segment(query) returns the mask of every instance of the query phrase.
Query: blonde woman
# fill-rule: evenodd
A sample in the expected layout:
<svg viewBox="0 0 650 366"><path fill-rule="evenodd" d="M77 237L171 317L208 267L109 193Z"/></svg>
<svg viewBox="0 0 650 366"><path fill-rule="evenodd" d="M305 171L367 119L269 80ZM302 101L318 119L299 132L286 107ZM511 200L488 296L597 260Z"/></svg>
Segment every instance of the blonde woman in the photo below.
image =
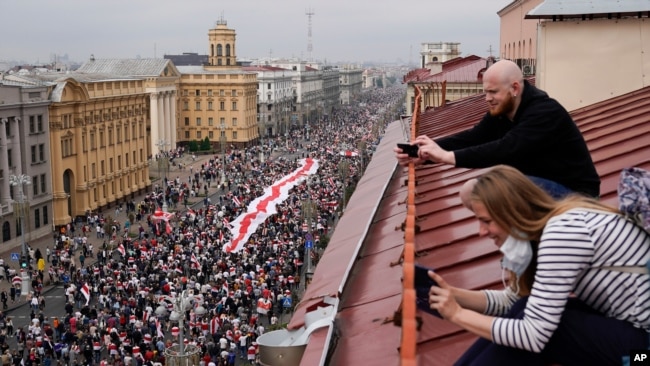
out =
<svg viewBox="0 0 650 366"><path fill-rule="evenodd" d="M516 169L506 166L497 166L476 180L467 201L479 222L479 235L491 238L504 255L503 265L509 285L503 290L470 291L453 287L437 274L429 271L430 276L439 286L432 286L429 293L429 305L446 319L481 337L458 361L457 365L543 365L552 364L617 365L633 349L647 348L650 325L650 277L644 267L650 259L650 235L642 228L624 217L616 210L589 198L573 196L557 202Z"/></svg>

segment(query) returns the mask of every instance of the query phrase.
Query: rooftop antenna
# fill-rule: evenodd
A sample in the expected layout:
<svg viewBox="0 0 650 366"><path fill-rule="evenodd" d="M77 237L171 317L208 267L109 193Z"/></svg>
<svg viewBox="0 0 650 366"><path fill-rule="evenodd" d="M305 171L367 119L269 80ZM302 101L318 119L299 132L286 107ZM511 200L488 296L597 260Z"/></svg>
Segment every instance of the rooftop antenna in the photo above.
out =
<svg viewBox="0 0 650 366"><path fill-rule="evenodd" d="M315 15L315 14L311 8L310 6L310 8L306 10L306 14L308 17L308 42L307 49L308 53L309 61L312 61L312 49L313 51L312 42L312 16Z"/></svg>
<svg viewBox="0 0 650 366"><path fill-rule="evenodd" d="M487 51L489 52L489 56L492 57L493 57L493 50L492 45L490 45L488 50Z"/></svg>

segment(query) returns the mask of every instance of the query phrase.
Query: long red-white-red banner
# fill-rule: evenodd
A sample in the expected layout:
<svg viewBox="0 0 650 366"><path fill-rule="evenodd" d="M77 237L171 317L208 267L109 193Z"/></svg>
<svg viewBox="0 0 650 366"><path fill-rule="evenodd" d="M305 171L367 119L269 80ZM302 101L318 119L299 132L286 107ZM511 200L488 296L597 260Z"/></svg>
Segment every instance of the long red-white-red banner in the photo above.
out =
<svg viewBox="0 0 650 366"><path fill-rule="evenodd" d="M227 252L237 252L243 249L244 245L248 239L267 218L272 215L277 213L276 205L286 200L289 196L289 191L310 175L316 174L318 167L318 160L309 158L300 160L301 166L293 172L277 181L272 185L266 188L263 195L250 202L245 213L236 218L231 224L232 241L224 244L223 250Z"/></svg>

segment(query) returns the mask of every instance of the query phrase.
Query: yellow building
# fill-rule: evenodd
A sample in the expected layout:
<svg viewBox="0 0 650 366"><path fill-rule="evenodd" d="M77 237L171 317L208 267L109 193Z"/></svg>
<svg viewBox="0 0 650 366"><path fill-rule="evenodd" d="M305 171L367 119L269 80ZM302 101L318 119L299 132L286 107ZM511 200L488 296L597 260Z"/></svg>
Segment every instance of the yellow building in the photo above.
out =
<svg viewBox="0 0 650 366"><path fill-rule="evenodd" d="M152 185L149 177L148 158L151 154L151 144L149 106L150 96L146 89L146 79L102 74L70 74L58 80L52 92L49 112L53 194L54 226L66 225L76 217L90 211L103 208L110 204L126 201Z"/></svg>
<svg viewBox="0 0 650 366"><path fill-rule="evenodd" d="M240 147L247 146L259 138L257 119L257 75L253 72L245 72L236 61L235 43L236 37L235 31L227 28L226 20L218 20L215 28L209 30L209 47L208 64L201 66L176 66L181 74L178 102L178 130L177 144L186 146L195 140L199 145L207 136L213 149L219 150L222 142L226 149L231 145Z"/></svg>

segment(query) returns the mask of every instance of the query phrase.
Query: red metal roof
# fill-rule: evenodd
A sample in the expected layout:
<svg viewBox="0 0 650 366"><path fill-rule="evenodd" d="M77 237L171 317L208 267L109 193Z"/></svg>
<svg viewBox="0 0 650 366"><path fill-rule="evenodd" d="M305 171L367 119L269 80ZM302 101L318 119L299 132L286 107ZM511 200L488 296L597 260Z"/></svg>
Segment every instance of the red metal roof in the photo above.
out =
<svg viewBox="0 0 650 366"><path fill-rule="evenodd" d="M322 329L312 335L300 365L347 365L365 364L400 365L401 329L391 321L402 299L402 269L400 263L404 242L402 225L405 221L406 169L396 165L392 150L396 143L403 140L400 122L393 122L387 127L385 135L347 207L314 274L314 278L290 323L290 327L301 327L306 308L319 302L327 295L341 298L335 325L327 331ZM501 274L497 249L489 239L477 237L478 225L471 212L461 205L457 192L466 179L479 175L481 171L456 168L440 165L431 165L416 168L416 262L435 269L452 285L467 288L501 288ZM577 110L571 114L585 137L601 179L601 200L616 205L616 188L620 169L634 165L650 170L650 94L650 86L637 91ZM424 313L418 313L423 322L417 337L418 365L450 365L477 338L450 323ZM444 107L428 111L420 116L420 132L436 137L466 129L478 122L485 112L484 94L449 103Z"/></svg>
<svg viewBox="0 0 650 366"><path fill-rule="evenodd" d="M408 74L404 76L403 82L413 82L422 83L447 81L448 83L475 82L482 79L482 73L487 69L486 64L487 60L475 55L471 55L466 57L458 57L447 61L442 64L442 71L433 75L430 74L430 70L426 68L412 70Z"/></svg>

